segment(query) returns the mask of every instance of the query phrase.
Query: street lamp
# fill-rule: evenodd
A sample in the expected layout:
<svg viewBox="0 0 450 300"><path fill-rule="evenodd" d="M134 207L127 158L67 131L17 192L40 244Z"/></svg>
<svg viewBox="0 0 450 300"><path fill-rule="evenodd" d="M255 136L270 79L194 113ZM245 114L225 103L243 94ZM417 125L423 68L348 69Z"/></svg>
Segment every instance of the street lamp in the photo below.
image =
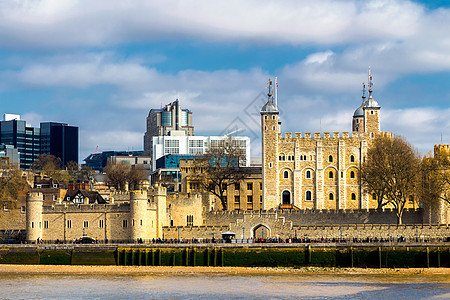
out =
<svg viewBox="0 0 450 300"><path fill-rule="evenodd" d="M243 243L244 241L244 237L245 227L242 227L243 231L242 240Z"/></svg>

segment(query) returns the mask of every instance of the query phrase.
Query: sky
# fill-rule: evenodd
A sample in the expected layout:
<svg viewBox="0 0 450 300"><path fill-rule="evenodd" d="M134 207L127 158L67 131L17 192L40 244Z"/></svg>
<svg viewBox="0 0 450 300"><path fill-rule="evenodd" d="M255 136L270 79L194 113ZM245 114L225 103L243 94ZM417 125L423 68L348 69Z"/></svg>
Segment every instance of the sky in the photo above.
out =
<svg viewBox="0 0 450 300"><path fill-rule="evenodd" d="M422 154L429 152L435 144L450 142L450 1L406 1L394 0L354 1L252 0L243 1L173 0L158 1L78 0L2 0L0 6L0 114L9 113L18 114L34 127L45 121L63 122L80 127L80 162L98 147L98 151L117 150L142 150L147 116L150 108L158 108L178 99L183 107L192 110L195 135L222 135L240 128L239 134L251 137L253 156L259 156L261 151L259 110L267 99L265 95L268 79L278 77L278 103L283 132L351 131L352 114L361 103L362 83L367 81L369 65L373 74L374 88L373 97L381 106L381 129L403 136Z"/></svg>

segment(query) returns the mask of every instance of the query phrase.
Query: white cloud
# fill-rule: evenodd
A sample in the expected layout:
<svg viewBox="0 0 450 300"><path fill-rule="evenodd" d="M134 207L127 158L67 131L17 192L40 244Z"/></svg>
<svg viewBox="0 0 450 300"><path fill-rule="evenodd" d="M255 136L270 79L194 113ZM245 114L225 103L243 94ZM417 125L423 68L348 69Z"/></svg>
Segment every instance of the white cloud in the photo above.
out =
<svg viewBox="0 0 450 300"><path fill-rule="evenodd" d="M238 0L218 1L197 0L137 1L130 2L105 0L89 1L58 1L52 0L30 1L11 1L4 1L0 6L0 26L4 28L0 36L5 41L4 46L18 46L31 45L39 47L52 47L76 45L89 45L94 46L118 43L139 39L194 37L202 39L236 41L260 41L272 43L309 43L326 44L362 41L373 39L401 39L410 37L417 33L426 20L426 13L421 6L409 1L334 1L330 0L318 1L262 1L252 0L243 2ZM442 11L440 15L447 15L448 11Z"/></svg>

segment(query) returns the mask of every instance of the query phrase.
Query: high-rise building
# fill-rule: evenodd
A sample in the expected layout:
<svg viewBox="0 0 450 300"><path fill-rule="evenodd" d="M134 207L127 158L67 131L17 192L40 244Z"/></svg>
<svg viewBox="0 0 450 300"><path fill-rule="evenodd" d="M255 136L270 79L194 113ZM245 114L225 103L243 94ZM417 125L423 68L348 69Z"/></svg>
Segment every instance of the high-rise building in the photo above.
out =
<svg viewBox="0 0 450 300"><path fill-rule="evenodd" d="M40 129L32 127L24 121L20 120L20 116L18 115L5 114L2 121L0 123L0 144L11 145L18 150L19 154L20 168L29 169L32 163L40 153Z"/></svg>
<svg viewBox="0 0 450 300"><path fill-rule="evenodd" d="M192 121L192 113L190 110L181 108L178 99L173 102L168 104L164 108L158 109L151 109L148 115L146 131L144 138L144 151L145 155L150 156L152 155L152 138L156 136L194 136L194 127Z"/></svg>
<svg viewBox="0 0 450 300"><path fill-rule="evenodd" d="M21 169L29 169L34 160L41 154L49 154L60 158L64 167L70 161L78 162L78 127L68 125L63 123L49 122L41 123L39 128L35 128L20 119L20 115L5 114L0 124L0 144L10 145L17 149L19 158L19 164Z"/></svg>
<svg viewBox="0 0 450 300"><path fill-rule="evenodd" d="M64 123L48 122L40 123L41 154L49 154L61 158L62 166L66 166L69 161L78 162L78 127L69 125Z"/></svg>

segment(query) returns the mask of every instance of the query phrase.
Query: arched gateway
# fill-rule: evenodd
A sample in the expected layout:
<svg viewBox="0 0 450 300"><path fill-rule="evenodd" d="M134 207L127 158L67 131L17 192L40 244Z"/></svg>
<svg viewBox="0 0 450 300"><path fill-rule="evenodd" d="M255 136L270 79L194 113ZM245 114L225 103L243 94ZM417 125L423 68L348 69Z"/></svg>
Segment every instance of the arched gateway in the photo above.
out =
<svg viewBox="0 0 450 300"><path fill-rule="evenodd" d="M255 226L253 230L253 238L256 239L261 239L269 238L270 236L270 229L266 226L262 224L258 224L260 225Z"/></svg>

